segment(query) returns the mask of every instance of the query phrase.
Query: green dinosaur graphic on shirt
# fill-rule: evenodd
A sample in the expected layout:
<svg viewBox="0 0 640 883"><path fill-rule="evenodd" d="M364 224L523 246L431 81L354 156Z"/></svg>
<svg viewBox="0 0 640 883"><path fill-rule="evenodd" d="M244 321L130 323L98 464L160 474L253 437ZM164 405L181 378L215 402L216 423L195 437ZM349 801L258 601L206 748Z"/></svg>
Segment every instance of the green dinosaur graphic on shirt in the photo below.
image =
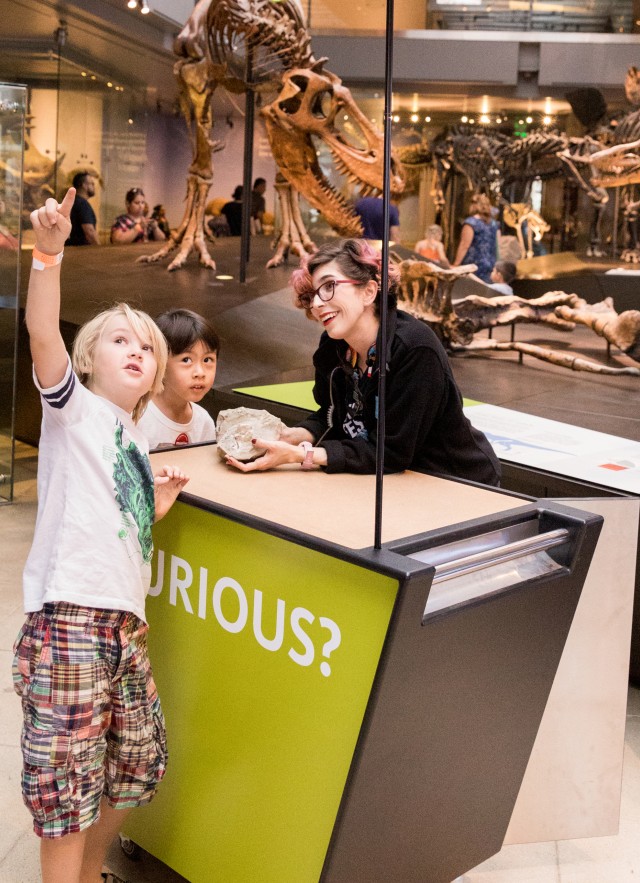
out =
<svg viewBox="0 0 640 883"><path fill-rule="evenodd" d="M113 476L115 482L116 500L122 512L131 514L138 528L138 536L143 558L147 564L151 561L153 547L151 530L155 516L155 509L153 476L148 459L131 440L125 448L123 444L124 425L117 423L115 435L116 455Z"/></svg>

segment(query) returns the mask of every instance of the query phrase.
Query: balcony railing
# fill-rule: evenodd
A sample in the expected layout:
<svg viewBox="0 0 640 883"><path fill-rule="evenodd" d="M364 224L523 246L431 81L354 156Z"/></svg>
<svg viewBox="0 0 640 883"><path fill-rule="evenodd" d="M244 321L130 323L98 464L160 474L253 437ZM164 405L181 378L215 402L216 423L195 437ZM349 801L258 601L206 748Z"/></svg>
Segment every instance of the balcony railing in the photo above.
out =
<svg viewBox="0 0 640 883"><path fill-rule="evenodd" d="M634 19L634 0L508 0L394 0L395 29L485 30L489 31L504 30L562 32L627 33L640 30ZM339 0L306 0L306 9L309 26L317 31L370 31L384 28L386 13L386 0L360 0L347 4Z"/></svg>

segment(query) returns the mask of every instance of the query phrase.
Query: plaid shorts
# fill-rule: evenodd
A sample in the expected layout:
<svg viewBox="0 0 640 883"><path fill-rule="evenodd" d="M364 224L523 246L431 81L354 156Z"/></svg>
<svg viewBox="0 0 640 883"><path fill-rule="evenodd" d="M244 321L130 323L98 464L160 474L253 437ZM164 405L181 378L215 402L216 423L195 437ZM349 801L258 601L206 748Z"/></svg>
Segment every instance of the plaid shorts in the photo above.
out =
<svg viewBox="0 0 640 883"><path fill-rule="evenodd" d="M13 675L16 692L21 696L24 716L22 739L23 766L22 781L23 798L33 817L36 835L53 839L83 830L96 822L103 795L111 807L130 808L149 802L164 774L167 758L164 720L147 653L147 625L130 613L81 607L57 602L29 615L14 645Z"/></svg>

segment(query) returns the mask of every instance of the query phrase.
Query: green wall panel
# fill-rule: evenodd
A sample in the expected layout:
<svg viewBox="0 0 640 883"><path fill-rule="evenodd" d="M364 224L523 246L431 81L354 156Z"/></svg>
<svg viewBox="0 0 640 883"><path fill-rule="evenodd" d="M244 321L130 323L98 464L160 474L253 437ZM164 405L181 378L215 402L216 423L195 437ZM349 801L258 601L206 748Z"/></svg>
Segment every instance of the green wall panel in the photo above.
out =
<svg viewBox="0 0 640 883"><path fill-rule="evenodd" d="M393 579L179 502L154 531L156 551L151 594L147 601L150 654L166 718L170 756L168 772L153 803L133 814L127 830L133 840L195 883L311 883L319 878L398 589Z"/></svg>

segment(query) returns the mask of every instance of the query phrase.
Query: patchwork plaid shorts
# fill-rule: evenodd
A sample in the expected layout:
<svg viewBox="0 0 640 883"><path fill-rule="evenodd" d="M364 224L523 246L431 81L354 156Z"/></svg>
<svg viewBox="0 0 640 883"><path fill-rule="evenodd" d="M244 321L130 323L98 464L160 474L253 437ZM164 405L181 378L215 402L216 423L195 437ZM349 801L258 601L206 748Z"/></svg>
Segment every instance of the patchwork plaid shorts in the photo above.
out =
<svg viewBox="0 0 640 883"><path fill-rule="evenodd" d="M21 697L24 717L22 737L23 768L22 779L23 798L33 817L36 835L53 839L83 830L97 821L102 796L114 808L129 808L149 803L165 771L167 756L164 720L147 653L147 625L130 613L81 607L65 603L47 604L42 611L29 614L14 646L13 674L15 690Z"/></svg>

